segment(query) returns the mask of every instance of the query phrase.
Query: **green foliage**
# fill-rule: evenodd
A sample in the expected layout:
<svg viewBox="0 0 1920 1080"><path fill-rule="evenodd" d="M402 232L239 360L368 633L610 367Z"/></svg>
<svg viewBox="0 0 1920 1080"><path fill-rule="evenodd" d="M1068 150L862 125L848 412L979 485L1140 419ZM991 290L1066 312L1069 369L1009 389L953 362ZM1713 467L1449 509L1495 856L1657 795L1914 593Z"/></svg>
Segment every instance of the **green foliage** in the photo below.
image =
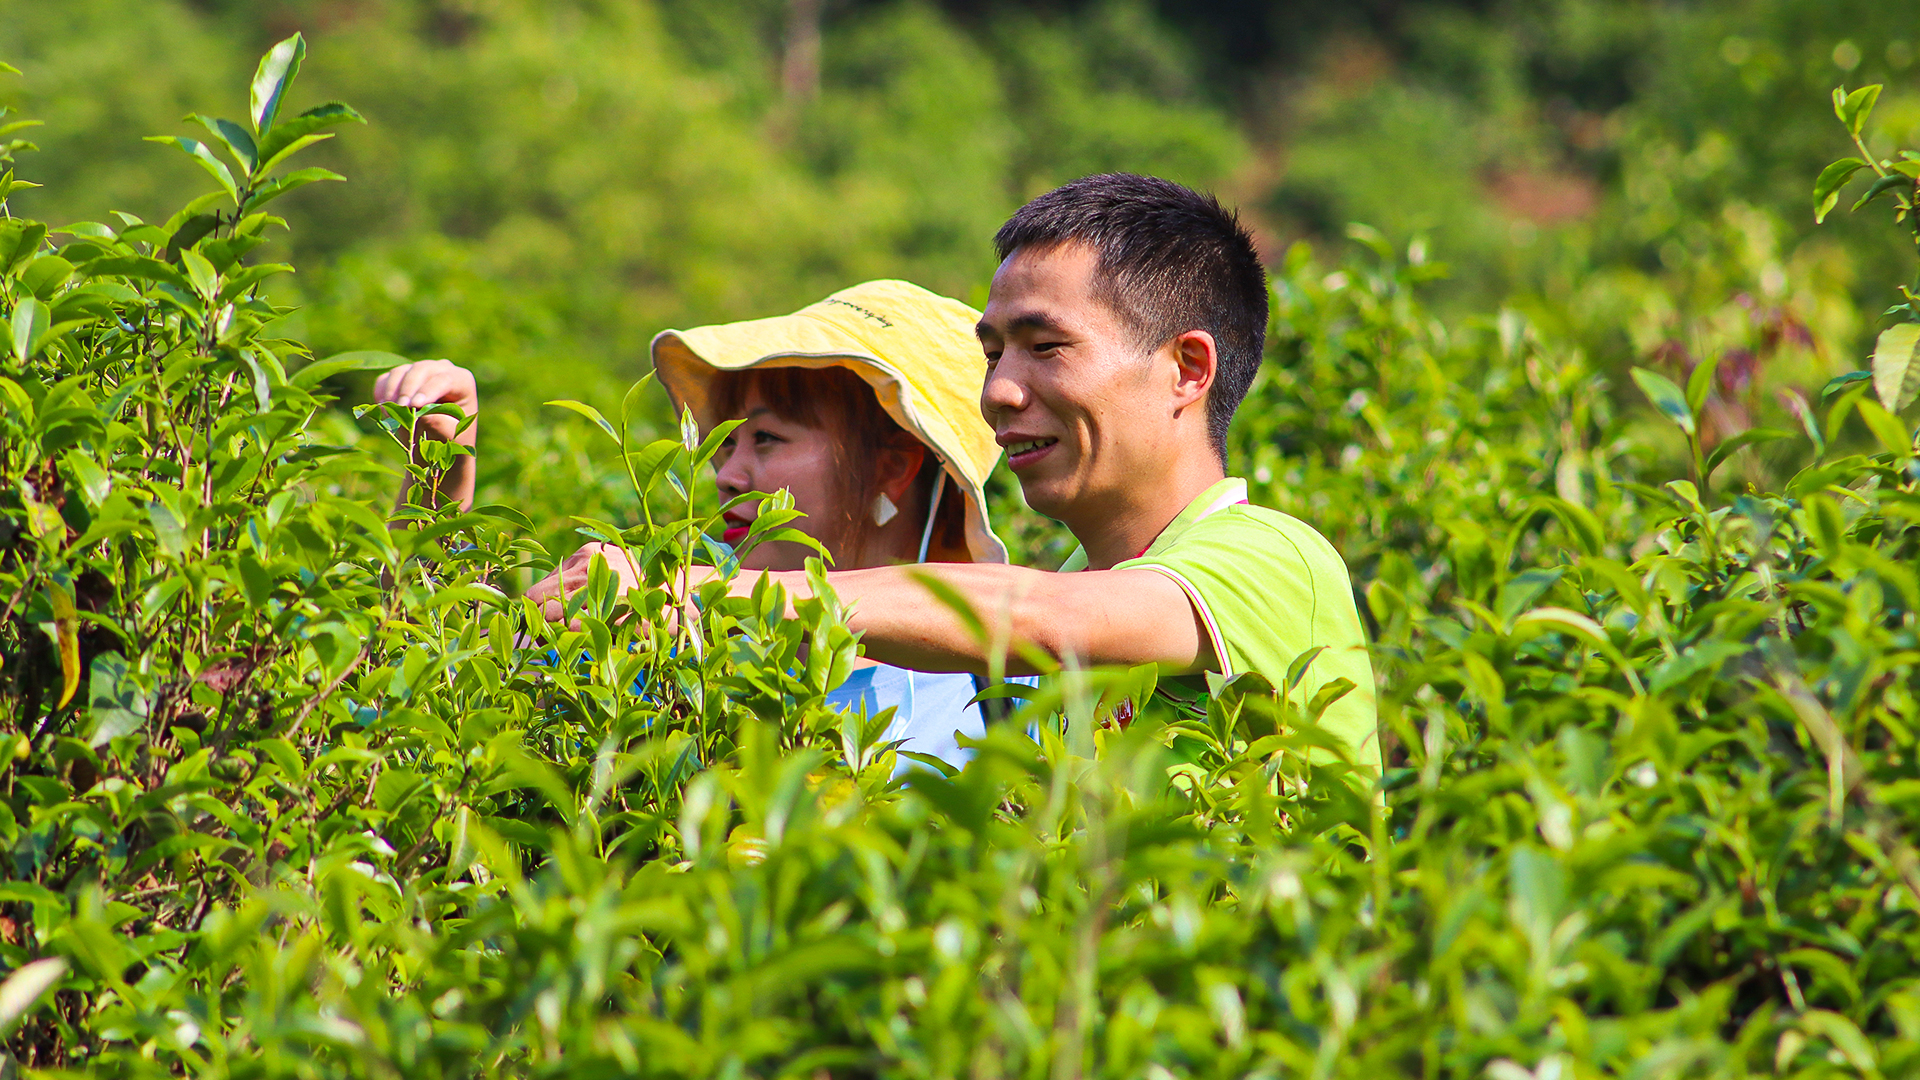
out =
<svg viewBox="0 0 1920 1080"><path fill-rule="evenodd" d="M85 957L62 984L57 1013L16 1035L27 1063L86 1059L123 1041L95 1007L141 1011L195 985L206 918L300 866L353 865L373 851L404 877L431 863L442 874L448 829L501 846L542 836L547 819L578 821L567 778L617 789L619 837L644 839L674 807L686 774L730 755L736 734L757 715L790 746L846 721L819 706L854 647L825 602L806 605L800 622L769 621L773 597L709 606L675 631L613 632L608 588L578 594L579 631L558 631L495 586L503 572L545 552L514 534L525 519L514 509L406 506L392 524L354 492L389 474L369 452L315 438L325 379L399 359L365 352L311 362L305 347L276 335L289 312L261 298L261 283L286 267L246 260L274 220L252 208L285 185L273 162L347 108L274 116L303 48L297 35L270 53L255 84L255 132L216 120L240 173L216 192L158 227L122 214L120 226L73 224L57 254L46 249L46 227L14 218L0 225L12 350L0 383L3 634L6 738L6 957L14 968L30 949ZM714 520L682 498L678 513L630 531L580 518L591 535L630 542L658 585L689 563ZM629 444L620 436L633 485L682 491L718 445ZM408 472L419 500L461 447L430 442ZM380 406L376 426L404 446L419 411ZM863 766L877 757L856 727L847 744ZM759 682L734 674L736 656L750 654ZM668 601L661 590L637 605L657 618ZM659 785L651 801L633 785L638 774ZM762 532L792 516L768 513ZM860 774L884 785L888 768Z"/></svg>
<svg viewBox="0 0 1920 1080"><path fill-rule="evenodd" d="M815 86L784 86L784 4L750 0L640 3L392 0L346 5L299 0L90 0L82 5L0 0L0 50L33 77L0 100L25 102L62 136L46 143L38 176L48 187L19 205L47 221L94 215L102 204L162 216L204 183L199 169L129 161L125 146L253 74L259 51L297 25L319 46L300 77L307 93L354 102L375 124L309 151L308 159L356 179L285 209L302 279L278 284L280 303L311 303L305 337L324 352L377 348L495 367L521 407L598 382L617 384L597 401L610 405L643 367L647 342L658 329L791 310L856 280L898 276L966 300L992 267L984 238L1029 194L1090 171L1124 166L1216 186L1244 159L1244 139L1229 118L1204 104L1156 25L1137 10L1079 20L1031 17L993 38L920 3L854 8L828 4Z"/></svg>
<svg viewBox="0 0 1920 1080"><path fill-rule="evenodd" d="M1813 226L1803 213L1807 174L1831 159L1830 116L1819 100L1839 78L1888 83L1887 104L1860 132L1884 154L1887 141L1912 141L1912 13L1899 5L1793 0L1727 0L1678 6L1632 0L1545 0L1523 3L1423 5L1409 13L1390 41L1338 40L1319 52L1317 77L1298 101L1299 130L1290 140L1308 159L1281 182L1276 198L1287 215L1336 229L1348 219L1368 220L1401 237L1430 231L1464 267L1478 296L1553 286L1542 274L1658 263L1671 272L1683 267L1658 251L1733 202ZM1865 228L1847 230L1855 257L1886 271L1893 255Z"/></svg>
<svg viewBox="0 0 1920 1080"><path fill-rule="evenodd" d="M328 380L394 359L362 352L321 359L288 335L298 316L264 295L262 192L299 46L290 40L263 62L249 129L209 120L228 181L165 223L85 224L0 223L0 599L0 967L0 1026L12 1067L114 1076L793 1075L1902 1076L1920 1066L1920 783L1914 779L1920 684L1920 471L1907 423L1858 376L1837 380L1794 437L1742 433L1706 444L1716 368L1637 380L1690 447L1691 479L1672 479L1658 430L1622 420L1578 345L1516 311L1448 321L1420 298L1438 266L1361 228L1362 253L1331 272L1297 247L1277 275L1270 359L1233 435L1259 499L1313 521L1348 557L1375 633L1389 771L1371 801L1307 758L1314 705L1248 676L1221 688L1201 721L1146 708L1122 731L1112 706L1151 687L1146 672L1062 672L958 774L896 778L881 723L823 706L857 649L828 592L788 620L781 596L687 595L688 568L728 560L705 536L720 512L696 495L716 437L646 441L642 387L613 403L556 401L565 424L495 455L532 490L561 458L598 492L622 479L634 526L573 502L575 532L630 550L647 583L623 595L601 574L549 625L509 585L552 561L520 508L432 505L456 444L409 445L419 411L383 405L360 413L405 459L409 499L389 518L375 490L394 473L326 404ZM761 540L792 519L776 506L755 522Z"/></svg>
<svg viewBox="0 0 1920 1080"><path fill-rule="evenodd" d="M1895 224L1905 224L1920 251L1920 152L1902 151L1899 160L1875 160L1861 137L1883 87L1874 84L1847 93L1842 86L1833 92L1835 113L1864 158L1848 158L1832 163L1822 173L1815 186L1816 217L1823 218L1837 203L1841 189L1856 172L1869 169L1876 178L1852 206L1855 213L1885 195L1890 199ZM1904 316L1902 321L1879 334L1871 361L1872 384L1886 412L1899 413L1920 394L1920 363L1916 363L1916 344L1920 342L1920 298L1911 287L1900 289L1905 301L1887 312ZM1905 430L1879 413L1862 413L1877 434L1884 428L1891 432L1881 440L1891 449L1898 450L1905 442Z"/></svg>

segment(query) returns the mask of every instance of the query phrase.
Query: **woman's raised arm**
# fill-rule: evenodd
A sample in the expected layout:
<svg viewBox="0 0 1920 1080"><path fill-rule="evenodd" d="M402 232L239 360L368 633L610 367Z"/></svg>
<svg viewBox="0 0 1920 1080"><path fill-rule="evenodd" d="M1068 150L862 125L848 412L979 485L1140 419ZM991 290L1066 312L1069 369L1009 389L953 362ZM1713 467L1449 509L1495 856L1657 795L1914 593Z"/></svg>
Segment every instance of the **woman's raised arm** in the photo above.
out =
<svg viewBox="0 0 1920 1080"><path fill-rule="evenodd" d="M468 370L448 360L438 359L404 364L383 373L375 383L373 400L409 407L425 407L438 404L453 404L475 421L456 434L458 423L452 416L439 415L422 418L415 432L416 439L452 440L472 450L476 446L479 406L475 376ZM472 454L456 457L440 483L439 496L456 500L463 511L472 508L477 460ZM395 505L405 506L407 489L404 484Z"/></svg>

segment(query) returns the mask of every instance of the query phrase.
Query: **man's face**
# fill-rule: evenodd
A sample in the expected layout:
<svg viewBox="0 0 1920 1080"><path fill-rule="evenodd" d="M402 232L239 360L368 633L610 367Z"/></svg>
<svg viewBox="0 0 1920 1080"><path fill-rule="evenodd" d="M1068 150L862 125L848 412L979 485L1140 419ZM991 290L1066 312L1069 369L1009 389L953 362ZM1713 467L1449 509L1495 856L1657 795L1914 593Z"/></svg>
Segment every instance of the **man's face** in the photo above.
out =
<svg viewBox="0 0 1920 1080"><path fill-rule="evenodd" d="M1099 512L1134 485L1152 476L1157 463L1173 452L1168 393L1172 389L1159 364L1140 352L1135 332L1096 292L1097 253L1085 244L1065 244L1046 249L1016 251L997 270L978 330L989 365L980 405L1033 509L1075 525L1072 519Z"/></svg>

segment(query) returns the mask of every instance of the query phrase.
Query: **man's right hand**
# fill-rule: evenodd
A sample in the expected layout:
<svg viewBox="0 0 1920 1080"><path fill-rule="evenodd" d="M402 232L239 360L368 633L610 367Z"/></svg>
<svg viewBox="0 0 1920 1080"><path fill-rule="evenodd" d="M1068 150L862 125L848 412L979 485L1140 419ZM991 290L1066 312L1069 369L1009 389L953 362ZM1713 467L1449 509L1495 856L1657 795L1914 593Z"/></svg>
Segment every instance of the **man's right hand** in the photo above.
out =
<svg viewBox="0 0 1920 1080"><path fill-rule="evenodd" d="M475 377L470 371L448 360L437 359L419 361L398 366L381 375L374 385L374 400L410 407L426 407L439 404L455 404L467 417L477 416L479 405ZM455 438L458 422L453 416L429 416L420 421L418 433L421 437L443 440ZM470 447L474 446L477 429L477 420L457 436L457 442Z"/></svg>

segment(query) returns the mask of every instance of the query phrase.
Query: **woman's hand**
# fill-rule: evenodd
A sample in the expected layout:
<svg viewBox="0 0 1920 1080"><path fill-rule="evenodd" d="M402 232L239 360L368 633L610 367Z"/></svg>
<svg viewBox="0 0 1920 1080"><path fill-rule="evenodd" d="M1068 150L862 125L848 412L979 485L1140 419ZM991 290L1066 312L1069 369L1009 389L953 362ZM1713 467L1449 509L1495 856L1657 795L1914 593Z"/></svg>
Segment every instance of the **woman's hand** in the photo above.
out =
<svg viewBox="0 0 1920 1080"><path fill-rule="evenodd" d="M404 364L391 369L380 376L374 387L374 402L411 407L427 407L440 404L455 404L467 417L477 417L479 406L475 377L470 371L448 360L436 359ZM475 445L477 420L456 436L458 421L452 416L438 415L422 418L416 432L419 436L441 440L453 439L468 447Z"/></svg>
<svg viewBox="0 0 1920 1080"><path fill-rule="evenodd" d="M470 449L476 447L479 405L475 378L469 370L440 358L399 365L380 376L374 387L374 402L411 407L426 407L441 404L456 405L465 416L475 418L460 432L458 418L439 414L420 419L414 433L416 439L452 440ZM477 462L470 453L457 457L439 482L439 498L452 497L464 511L472 508ZM407 502L407 485L403 485L395 510L404 510Z"/></svg>
<svg viewBox="0 0 1920 1080"><path fill-rule="evenodd" d="M619 582L619 593L642 586L644 578L619 546L604 542L589 542L565 558L553 572L530 587L525 594L526 598L541 603L543 616L549 621L559 621L564 615L566 597L586 586L590 578L594 558L602 558Z"/></svg>
<svg viewBox="0 0 1920 1080"><path fill-rule="evenodd" d="M605 542L589 542L566 558L556 570L530 587L525 594L526 598L540 603L543 615L550 623L564 618L567 597L589 584L593 560L602 558L618 581L617 594L624 595L627 590L644 587L644 576L618 545ZM686 574L685 587L688 596L718 573L712 567L695 566ZM689 598L686 614L694 614L694 609ZM669 611L668 616L670 629L674 613Z"/></svg>

